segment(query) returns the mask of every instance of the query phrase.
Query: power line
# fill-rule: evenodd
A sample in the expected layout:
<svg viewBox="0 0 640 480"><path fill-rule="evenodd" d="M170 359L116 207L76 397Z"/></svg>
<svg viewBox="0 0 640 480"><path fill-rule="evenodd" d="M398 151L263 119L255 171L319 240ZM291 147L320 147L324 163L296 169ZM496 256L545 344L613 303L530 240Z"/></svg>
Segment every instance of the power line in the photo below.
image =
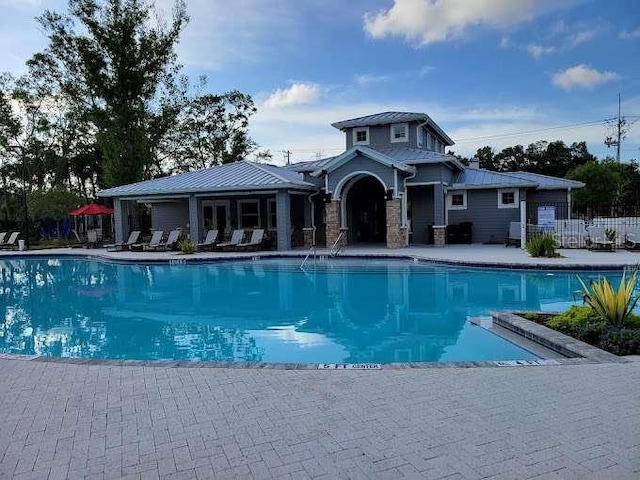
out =
<svg viewBox="0 0 640 480"><path fill-rule="evenodd" d="M454 140L456 143L481 140L500 138L538 133L549 131L584 127L602 124L609 119L603 119L601 120L563 125L559 126L549 127L518 132L514 132L484 136L459 139Z"/></svg>

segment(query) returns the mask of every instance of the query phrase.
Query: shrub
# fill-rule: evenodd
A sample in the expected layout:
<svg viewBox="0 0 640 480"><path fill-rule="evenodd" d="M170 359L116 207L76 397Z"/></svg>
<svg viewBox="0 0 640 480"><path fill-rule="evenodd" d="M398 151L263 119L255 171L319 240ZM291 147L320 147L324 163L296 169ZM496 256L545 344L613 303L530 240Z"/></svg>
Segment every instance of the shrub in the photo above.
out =
<svg viewBox="0 0 640 480"><path fill-rule="evenodd" d="M609 228L608 227L605 231L605 235L608 240L614 243L615 243L617 234L616 230Z"/></svg>
<svg viewBox="0 0 640 480"><path fill-rule="evenodd" d="M576 305L570 307L567 311L550 319L547 325L551 328L564 332L576 332L581 327L587 324L587 323L597 321L598 317L594 313L593 309L588 306L574 306Z"/></svg>
<svg viewBox="0 0 640 480"><path fill-rule="evenodd" d="M597 346L616 355L632 355L640 353L640 330L634 329L623 329L619 330L611 330L604 334L600 339Z"/></svg>
<svg viewBox="0 0 640 480"><path fill-rule="evenodd" d="M526 243L526 251L533 257L557 257L556 248L556 243L555 239L551 233L544 233L535 236Z"/></svg>
<svg viewBox="0 0 640 480"><path fill-rule="evenodd" d="M636 273L635 273L627 280L623 274L617 291L613 289L609 281L606 277L596 280L591 281L588 288L579 276L578 278L583 288L582 292L584 301L591 307L596 315L602 320L611 325L619 327L624 327L630 316L640 296L634 296L634 291L637 279Z"/></svg>
<svg viewBox="0 0 640 480"><path fill-rule="evenodd" d="M196 244L193 242L189 240L182 240L178 245L180 251L184 254L193 254L196 250Z"/></svg>

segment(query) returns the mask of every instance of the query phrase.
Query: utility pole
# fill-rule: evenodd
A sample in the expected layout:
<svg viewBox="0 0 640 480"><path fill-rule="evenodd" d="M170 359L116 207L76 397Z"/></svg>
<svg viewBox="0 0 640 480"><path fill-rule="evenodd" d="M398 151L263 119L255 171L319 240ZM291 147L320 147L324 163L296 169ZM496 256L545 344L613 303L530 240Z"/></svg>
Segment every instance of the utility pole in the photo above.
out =
<svg viewBox="0 0 640 480"><path fill-rule="evenodd" d="M617 163L620 163L621 157L621 142L626 134L626 120L622 117L621 112L621 96L619 92L618 97L618 114L616 119L615 128L615 138L612 136L606 136L604 143L607 147L616 146L616 159Z"/></svg>
<svg viewBox="0 0 640 480"><path fill-rule="evenodd" d="M290 160L291 154L292 152L288 150L283 150L282 152L284 157L286 160L286 165L290 165Z"/></svg>

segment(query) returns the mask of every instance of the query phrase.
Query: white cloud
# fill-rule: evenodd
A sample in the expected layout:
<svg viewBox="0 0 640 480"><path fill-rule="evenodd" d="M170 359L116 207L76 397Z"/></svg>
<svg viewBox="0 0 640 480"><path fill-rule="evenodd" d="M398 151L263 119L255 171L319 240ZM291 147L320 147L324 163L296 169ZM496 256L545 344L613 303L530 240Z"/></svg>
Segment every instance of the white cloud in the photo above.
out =
<svg viewBox="0 0 640 480"><path fill-rule="evenodd" d="M586 30L576 33L570 36L568 40L569 40L571 46L574 47L580 44L591 40L595 38L599 33L599 29L595 28L597 29Z"/></svg>
<svg viewBox="0 0 640 480"><path fill-rule="evenodd" d="M505 35L504 34L501 38L500 45L499 43L500 48L509 48L511 45L511 41L509 36Z"/></svg>
<svg viewBox="0 0 640 480"><path fill-rule="evenodd" d="M273 108L286 107L296 105L303 105L313 103L318 99L320 92L318 85L311 83L294 83L287 88L282 89L278 89L270 95L264 103L264 106L268 108Z"/></svg>
<svg viewBox="0 0 640 480"><path fill-rule="evenodd" d="M530 20L534 17L535 0L394 0L394 4L391 8L375 13L366 13L364 17L364 29L372 37L377 39L389 36L400 36L419 45L427 45L438 42L448 41L463 36L468 29L475 26L506 27Z"/></svg>
<svg viewBox="0 0 640 480"><path fill-rule="evenodd" d="M538 59L542 56L548 54L552 54L556 52L556 48L552 46L547 47L535 44L531 44L526 47L529 54L536 59Z"/></svg>
<svg viewBox="0 0 640 480"><path fill-rule="evenodd" d="M354 77L355 82L360 86L366 86L371 84L383 82L391 80L391 75L386 75L364 74L359 74Z"/></svg>
<svg viewBox="0 0 640 480"><path fill-rule="evenodd" d="M426 76L433 72L435 69L436 71L436 67L431 65L425 65L419 70L418 75L421 77Z"/></svg>
<svg viewBox="0 0 640 480"><path fill-rule="evenodd" d="M631 31L629 31L625 30L619 34L619 38L623 40L631 40L640 38L640 27L639 27Z"/></svg>
<svg viewBox="0 0 640 480"><path fill-rule="evenodd" d="M585 88L590 89L602 84L619 79L620 77L617 73L607 71L601 72L584 64L582 64L557 72L553 75L552 80L553 84L568 91L574 88Z"/></svg>

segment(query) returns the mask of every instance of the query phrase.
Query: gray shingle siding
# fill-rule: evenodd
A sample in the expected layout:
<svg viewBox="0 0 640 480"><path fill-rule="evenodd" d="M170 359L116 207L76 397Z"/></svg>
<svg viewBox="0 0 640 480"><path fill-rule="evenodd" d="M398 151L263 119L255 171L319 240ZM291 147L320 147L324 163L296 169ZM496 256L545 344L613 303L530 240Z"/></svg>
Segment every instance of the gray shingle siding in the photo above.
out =
<svg viewBox="0 0 640 480"><path fill-rule="evenodd" d="M447 184L451 183L455 175L449 167L448 169L445 165L439 164L416 164L416 173L415 177L408 180L408 184L414 183L435 182L443 182Z"/></svg>
<svg viewBox="0 0 640 480"><path fill-rule="evenodd" d="M511 221L520 221L520 208L511 208L499 209L497 201L497 189L488 189L486 190L469 190L467 193L467 209L463 210L449 210L448 215L448 224L458 224L462 222L473 222L473 234L472 241L475 243L483 243L491 241L504 242Z"/></svg>
<svg viewBox="0 0 640 480"><path fill-rule="evenodd" d="M330 191L334 192L338 183L345 177L354 172L359 171L365 171L373 173L382 179L386 183L386 189L393 188L394 184L393 169L385 165L361 156L358 156L330 173L329 174L329 187Z"/></svg>
<svg viewBox="0 0 640 480"><path fill-rule="evenodd" d="M413 243L425 244L430 241L428 230L430 225L434 224L434 213L433 190L433 186L417 186L408 189L411 206L411 228L413 235L412 239Z"/></svg>

